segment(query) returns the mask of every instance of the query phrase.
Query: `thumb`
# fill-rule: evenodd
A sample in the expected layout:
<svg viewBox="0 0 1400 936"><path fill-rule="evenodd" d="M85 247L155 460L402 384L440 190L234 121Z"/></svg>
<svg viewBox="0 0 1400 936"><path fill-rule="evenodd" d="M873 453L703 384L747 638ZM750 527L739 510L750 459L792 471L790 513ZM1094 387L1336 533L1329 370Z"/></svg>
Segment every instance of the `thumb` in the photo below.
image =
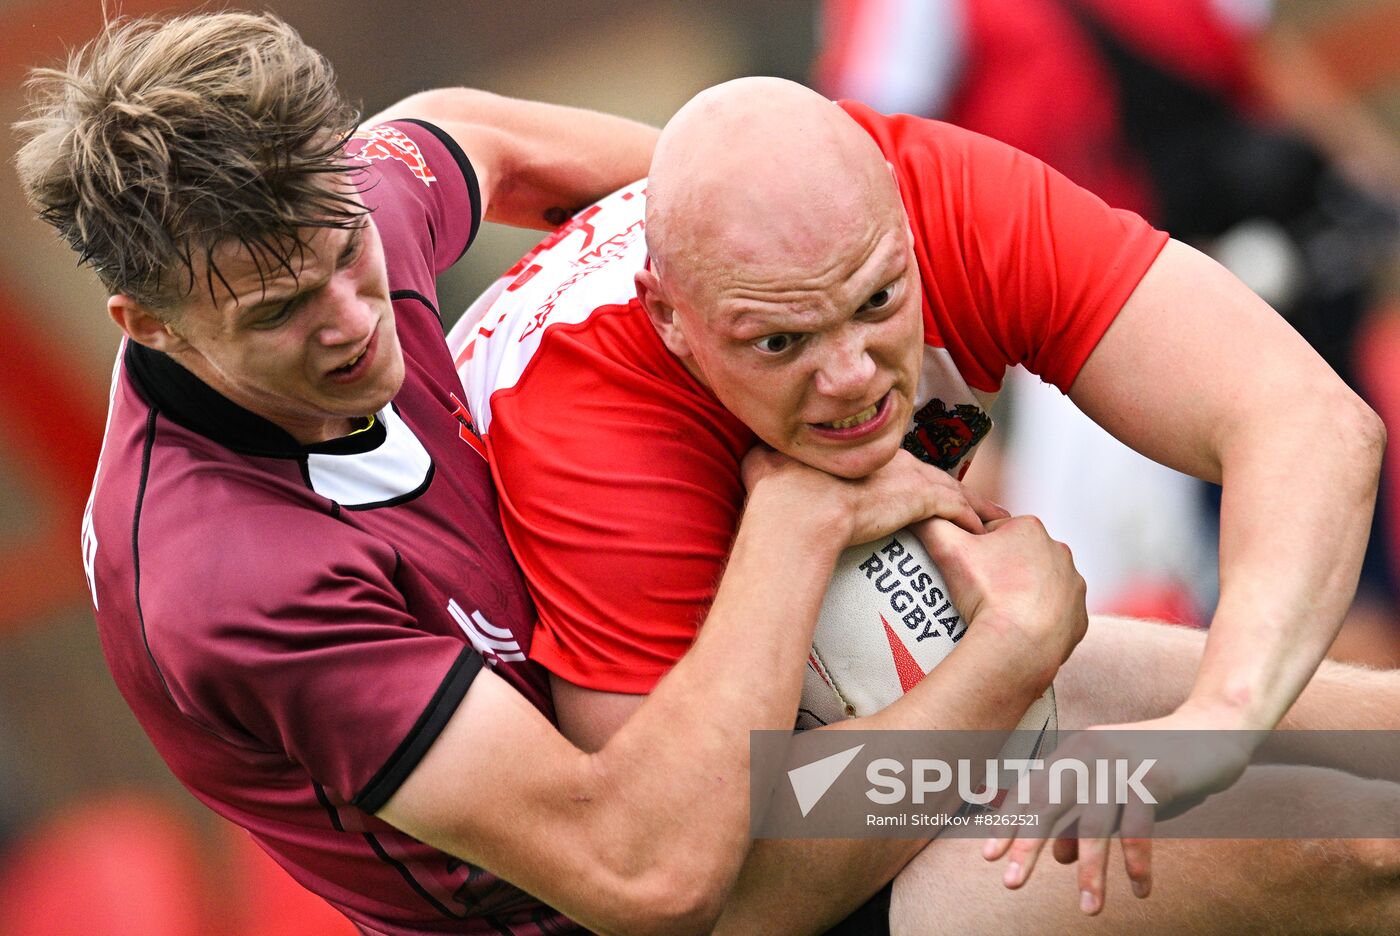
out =
<svg viewBox="0 0 1400 936"><path fill-rule="evenodd" d="M910 526L925 548L950 592L950 597L965 620L971 620L977 613L985 597L979 578L979 567L976 559L984 534L972 533L947 520L935 517Z"/></svg>

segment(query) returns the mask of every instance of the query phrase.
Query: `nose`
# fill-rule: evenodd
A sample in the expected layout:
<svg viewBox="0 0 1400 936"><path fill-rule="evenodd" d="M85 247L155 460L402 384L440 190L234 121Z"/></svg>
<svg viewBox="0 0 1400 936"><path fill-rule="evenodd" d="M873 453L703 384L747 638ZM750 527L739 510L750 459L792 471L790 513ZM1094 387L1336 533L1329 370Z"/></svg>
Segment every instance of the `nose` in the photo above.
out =
<svg viewBox="0 0 1400 936"><path fill-rule="evenodd" d="M337 276L328 283L322 295L324 306L322 321L317 333L317 340L329 347L357 344L364 341L373 329L377 320L377 312L367 297L361 294L349 277Z"/></svg>
<svg viewBox="0 0 1400 936"><path fill-rule="evenodd" d="M822 395L835 398L861 400L869 393L870 384L877 374L876 364L860 331L848 328L828 338L824 344L815 377L815 389Z"/></svg>

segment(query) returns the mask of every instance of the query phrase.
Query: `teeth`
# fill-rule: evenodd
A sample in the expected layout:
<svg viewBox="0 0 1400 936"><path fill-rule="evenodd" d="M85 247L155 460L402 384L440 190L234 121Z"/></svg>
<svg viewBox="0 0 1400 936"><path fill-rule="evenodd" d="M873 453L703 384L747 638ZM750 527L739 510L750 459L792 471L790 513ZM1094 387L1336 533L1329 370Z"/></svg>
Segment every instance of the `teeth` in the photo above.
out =
<svg viewBox="0 0 1400 936"><path fill-rule="evenodd" d="M873 419L877 412L878 404L875 404L860 412L852 416L823 424L831 428L838 429L850 428Z"/></svg>

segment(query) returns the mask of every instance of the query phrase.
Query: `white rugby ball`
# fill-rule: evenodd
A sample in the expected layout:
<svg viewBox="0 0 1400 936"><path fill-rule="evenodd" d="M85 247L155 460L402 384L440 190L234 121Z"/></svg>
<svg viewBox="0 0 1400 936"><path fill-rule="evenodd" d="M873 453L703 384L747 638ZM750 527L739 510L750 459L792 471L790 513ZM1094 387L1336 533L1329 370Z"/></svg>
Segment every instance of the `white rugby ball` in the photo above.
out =
<svg viewBox="0 0 1400 936"><path fill-rule="evenodd" d="M953 604L941 574L916 536L906 528L882 540L849 548L839 557L820 612L806 669L797 728L806 729L877 712L901 697L953 651L968 627ZM1029 756L1033 750L1047 751L1055 746L1057 722L1053 685L1027 711L1010 740L1002 752L1003 757Z"/></svg>

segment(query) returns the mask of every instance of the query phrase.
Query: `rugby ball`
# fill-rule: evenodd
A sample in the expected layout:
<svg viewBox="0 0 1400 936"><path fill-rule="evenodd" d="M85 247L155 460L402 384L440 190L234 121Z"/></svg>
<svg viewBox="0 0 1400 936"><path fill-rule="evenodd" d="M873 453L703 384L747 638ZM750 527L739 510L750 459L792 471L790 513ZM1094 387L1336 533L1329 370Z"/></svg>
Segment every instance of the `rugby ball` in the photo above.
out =
<svg viewBox="0 0 1400 936"><path fill-rule="evenodd" d="M905 694L954 650L968 628L952 602L941 574L914 533L906 528L885 539L847 549L839 557L819 615L806 668L797 728L811 728L879 711ZM1005 757L1030 756L1037 748L1044 752L1054 747L1058 727L1053 685L1027 711L1001 754Z"/></svg>

